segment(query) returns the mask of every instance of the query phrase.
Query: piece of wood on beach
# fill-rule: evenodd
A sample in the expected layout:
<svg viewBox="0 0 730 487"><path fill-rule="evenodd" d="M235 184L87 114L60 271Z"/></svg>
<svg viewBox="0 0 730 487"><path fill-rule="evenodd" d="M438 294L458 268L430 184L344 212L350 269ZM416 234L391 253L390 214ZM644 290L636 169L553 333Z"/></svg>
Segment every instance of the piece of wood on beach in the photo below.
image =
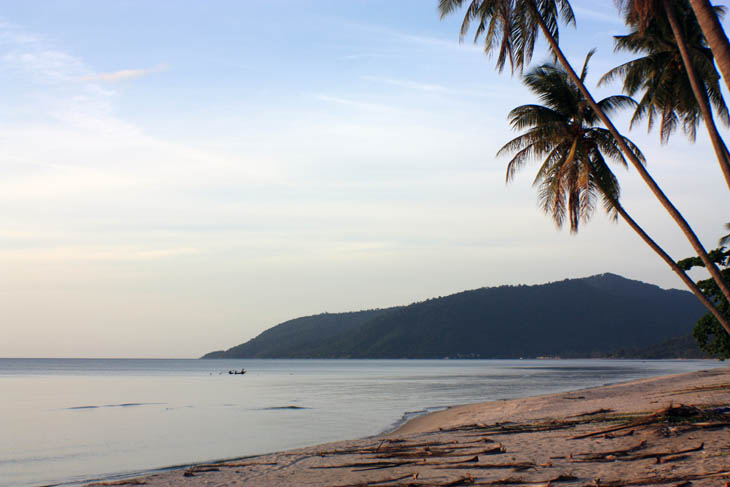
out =
<svg viewBox="0 0 730 487"><path fill-rule="evenodd" d="M688 453L700 451L704 449L704 443L700 443L698 446L682 450L667 452L648 452L643 454L639 454L622 457L618 457L617 460L624 461L632 461L650 458L656 458L659 462L661 458L685 454Z"/></svg>
<svg viewBox="0 0 730 487"><path fill-rule="evenodd" d="M376 454L373 458L385 459L388 458L421 458L444 457L458 457L478 455L493 455L507 452L502 444L499 444L494 447L475 451L466 452L462 451L457 451L448 448L442 449L427 447L413 450L405 449L386 453ZM474 448L469 449L474 450Z"/></svg>
<svg viewBox="0 0 730 487"><path fill-rule="evenodd" d="M666 457L676 457L690 453L700 451L704 449L704 443L700 443L698 446L682 450L666 452L650 452L638 454L620 456L618 455L611 455L592 457L581 459L575 459L571 462L580 462L584 463L597 462L603 462L624 461L622 462L634 461L646 459L656 459L656 463L662 463L662 459Z"/></svg>
<svg viewBox="0 0 730 487"><path fill-rule="evenodd" d="M594 484L600 487L623 487L645 485L661 485L665 484L686 485L687 482L704 479L720 477L730 477L730 470L724 469L723 470L701 474L689 474L671 477L663 476L656 476L632 479L630 480L618 480L606 481L599 479L595 479Z"/></svg>
<svg viewBox="0 0 730 487"><path fill-rule="evenodd" d="M435 449L427 448L414 451L403 451L377 455L372 458L384 459L389 458L418 458L457 457L501 454L507 452L501 444L492 448L485 449L478 451L457 451L445 449Z"/></svg>
<svg viewBox="0 0 730 487"><path fill-rule="evenodd" d="M682 394L689 394L702 392L721 391L725 391L730 390L730 383L726 384L716 384L703 386L699 386L691 388L678 390L661 392L661 393L652 394L653 397L668 396L674 396Z"/></svg>
<svg viewBox="0 0 730 487"><path fill-rule="evenodd" d="M114 481L106 481L90 483L85 485L84 487L104 487L117 486L140 485L147 485L146 481L136 478L132 479L126 479Z"/></svg>
<svg viewBox="0 0 730 487"><path fill-rule="evenodd" d="M634 435L635 431L636 430L632 429L631 430L623 432L616 434L608 433L603 435L603 438L608 439L612 439L625 437Z"/></svg>
<svg viewBox="0 0 730 487"><path fill-rule="evenodd" d="M496 463L490 464L476 463L467 465L458 465L448 464L434 465L434 468L439 469L462 469L467 468L471 470L473 469L486 470L510 469L518 471L536 468L543 465L538 465L532 462L506 462L504 463Z"/></svg>
<svg viewBox="0 0 730 487"><path fill-rule="evenodd" d="M588 452L575 454L575 456L584 458L572 460L575 461L590 461L600 459L605 459L608 457L614 457L625 456L636 451L646 448L647 440L643 440L636 445L623 449L600 452Z"/></svg>
<svg viewBox="0 0 730 487"><path fill-rule="evenodd" d="M474 480L473 476L467 474L454 479L439 482L437 481L424 481L416 480L404 483L381 484L382 487L451 487L470 486L474 485Z"/></svg>
<svg viewBox="0 0 730 487"><path fill-rule="evenodd" d="M599 430L571 437L568 439L575 440L582 439L591 437L598 436L614 432L645 425L655 422L657 418L651 417L645 419L631 422L631 423L604 429Z"/></svg>
<svg viewBox="0 0 730 487"><path fill-rule="evenodd" d="M320 451L316 454L321 457L339 455L356 455L376 453L383 453L402 451L409 448L442 447L446 447L452 449L462 449L475 448L486 443L495 443L491 439L485 438L476 440L460 442L456 440L444 441L416 442L410 442L400 439L396 440L388 439L380 441L378 445L370 447Z"/></svg>
<svg viewBox="0 0 730 487"><path fill-rule="evenodd" d="M600 415L611 413L615 411L614 410L609 408L601 408L596 410L570 416L566 416L569 418L575 418Z"/></svg>
<svg viewBox="0 0 730 487"><path fill-rule="evenodd" d="M215 467L209 467L201 465L197 465L199 466L194 466L189 468L184 471L183 476L186 477L192 477L198 474L202 473L215 472L219 472L221 468Z"/></svg>
<svg viewBox="0 0 730 487"><path fill-rule="evenodd" d="M666 408L655 412L641 419L638 419L630 423L575 436L569 438L572 440L582 439L614 432L636 427L664 421L674 420L678 418L688 418L699 415L701 411L697 407L679 404L678 406L671 405Z"/></svg>
<svg viewBox="0 0 730 487"><path fill-rule="evenodd" d="M370 480L362 482L354 483L341 484L332 486L325 486L328 487L369 487L376 486L387 487L387 485L412 485L410 484L394 484L394 482L398 482L404 480L409 479L414 481L418 479L419 473L413 473L397 477L378 480Z"/></svg>
<svg viewBox="0 0 730 487"><path fill-rule="evenodd" d="M501 426L497 428L490 428L482 431L472 430L467 430L463 432L466 436L480 436L486 433L498 435L502 435L523 434L539 432L554 431L569 429L585 422L583 421L553 421L555 422L536 424L519 424L507 426Z"/></svg>
<svg viewBox="0 0 730 487"><path fill-rule="evenodd" d="M657 463L663 463L661 464L685 460L692 457L690 455L682 454L679 455L678 455L662 457L657 458Z"/></svg>
<svg viewBox="0 0 730 487"><path fill-rule="evenodd" d="M554 483L569 482L573 482L580 479L572 475L560 474L559 476L544 480L529 480L517 477L509 477L502 479L476 483L475 485L488 485L492 486L501 485L521 485L533 487L545 486L548 487Z"/></svg>
<svg viewBox="0 0 730 487"><path fill-rule="evenodd" d="M275 466L279 464L276 462L241 462L237 463L233 462L221 462L219 463L214 463L197 465L195 468L236 468L240 467L263 466Z"/></svg>
<svg viewBox="0 0 730 487"><path fill-rule="evenodd" d="M367 470L371 470L387 468L392 468L411 465L416 465L424 461L417 462L415 461L399 461L395 460L393 461L377 461L355 462L333 465L321 465L309 467L309 468L318 470L323 469L334 469L349 468L354 470L352 471Z"/></svg>
<svg viewBox="0 0 730 487"><path fill-rule="evenodd" d="M730 422L711 422L700 422L688 424L687 427L689 430L706 429L720 429L730 427Z"/></svg>

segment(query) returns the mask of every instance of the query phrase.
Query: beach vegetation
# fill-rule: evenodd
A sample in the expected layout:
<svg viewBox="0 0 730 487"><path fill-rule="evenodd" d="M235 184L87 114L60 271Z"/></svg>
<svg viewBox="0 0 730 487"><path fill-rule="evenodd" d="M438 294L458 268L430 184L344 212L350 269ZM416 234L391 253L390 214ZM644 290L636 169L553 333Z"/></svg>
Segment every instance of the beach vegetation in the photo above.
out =
<svg viewBox="0 0 730 487"><path fill-rule="evenodd" d="M694 327L693 334L701 350L713 356L722 360L730 358L730 336L726 333L718 320L709 312L701 317ZM716 303L716 307L723 313L726 318L730 320L730 304L712 279L704 279L697 282L701 290ZM713 261L722 267L722 271L726 279L730 280L730 249L723 246L710 252ZM679 261L680 266L687 270L697 267L702 267L703 263L695 256ZM729 235L722 238L721 243L727 243Z"/></svg>

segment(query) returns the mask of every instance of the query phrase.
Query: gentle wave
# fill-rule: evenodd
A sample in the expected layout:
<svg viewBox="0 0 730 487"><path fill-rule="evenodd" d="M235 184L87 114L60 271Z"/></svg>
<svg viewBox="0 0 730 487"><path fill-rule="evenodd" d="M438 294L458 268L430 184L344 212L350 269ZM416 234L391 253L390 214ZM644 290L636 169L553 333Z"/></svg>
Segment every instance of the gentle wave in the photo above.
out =
<svg viewBox="0 0 730 487"><path fill-rule="evenodd" d="M449 406L440 406L438 407L432 407L414 411L407 411L396 421L380 434L386 434L395 431L409 421L417 417L436 412L445 410L449 408Z"/></svg>
<svg viewBox="0 0 730 487"><path fill-rule="evenodd" d="M134 407L152 405L159 405L165 403L121 403L119 404L95 405L75 406L66 408L64 409L71 410L83 410L105 408L119 408Z"/></svg>
<svg viewBox="0 0 730 487"><path fill-rule="evenodd" d="M313 409L311 408L293 405L289 405L287 406L282 406L268 407L257 409L260 410L302 410Z"/></svg>

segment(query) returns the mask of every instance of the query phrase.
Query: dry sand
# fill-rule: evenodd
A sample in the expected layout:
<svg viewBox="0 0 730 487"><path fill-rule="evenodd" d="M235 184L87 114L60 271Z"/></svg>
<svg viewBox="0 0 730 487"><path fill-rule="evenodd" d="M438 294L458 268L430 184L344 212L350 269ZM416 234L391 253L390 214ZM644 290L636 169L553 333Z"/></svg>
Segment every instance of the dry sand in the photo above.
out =
<svg viewBox="0 0 730 487"><path fill-rule="evenodd" d="M730 367L712 370L640 380L627 383L563 393L455 407L414 419L396 431L385 436L334 443L218 464L210 464L122 481L89 485L146 485L152 487L185 486L315 486L326 487L367 486L380 487L490 485L577 487L588 486L614 487L640 485L699 486L727 487L730 480L730 415L725 408L730 407Z"/></svg>

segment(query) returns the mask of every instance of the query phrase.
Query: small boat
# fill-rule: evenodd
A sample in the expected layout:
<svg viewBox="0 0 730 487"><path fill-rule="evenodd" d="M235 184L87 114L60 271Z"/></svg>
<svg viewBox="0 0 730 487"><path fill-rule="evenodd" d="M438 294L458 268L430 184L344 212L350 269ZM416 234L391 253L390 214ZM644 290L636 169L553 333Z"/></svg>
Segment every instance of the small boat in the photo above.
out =
<svg viewBox="0 0 730 487"><path fill-rule="evenodd" d="M234 370L229 370L228 374L229 373L231 375L243 375L247 372L246 371L243 367L240 371Z"/></svg>

